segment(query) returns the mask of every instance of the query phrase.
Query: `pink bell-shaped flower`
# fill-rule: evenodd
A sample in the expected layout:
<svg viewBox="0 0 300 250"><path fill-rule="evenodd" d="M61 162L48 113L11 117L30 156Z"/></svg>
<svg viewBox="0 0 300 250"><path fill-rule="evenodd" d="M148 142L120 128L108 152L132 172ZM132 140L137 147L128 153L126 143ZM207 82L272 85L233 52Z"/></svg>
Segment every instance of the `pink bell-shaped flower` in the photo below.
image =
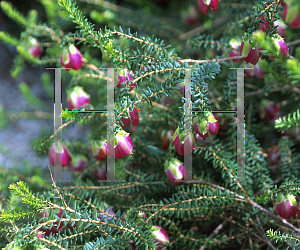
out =
<svg viewBox="0 0 300 250"><path fill-rule="evenodd" d="M279 26L277 27L277 31L280 37L281 36L283 38L285 38L285 34L286 26L281 20L276 20L274 23L275 26Z"/></svg>
<svg viewBox="0 0 300 250"><path fill-rule="evenodd" d="M168 130L163 130L161 134L161 142L163 150L167 150L169 147L169 145L172 140L172 138L171 138L174 134L174 130L172 130L166 131Z"/></svg>
<svg viewBox="0 0 300 250"><path fill-rule="evenodd" d="M64 48L62 53L60 56L62 66L63 66L66 68L70 68L74 70L79 70L82 66L83 65L82 56L78 49L73 45L71 45L67 48L69 49ZM66 69L67 71L70 69Z"/></svg>
<svg viewBox="0 0 300 250"><path fill-rule="evenodd" d="M127 133L123 130L117 133L114 140L114 146L112 144L112 142L108 141L108 148L107 146L108 153L109 155L113 155L113 147L114 147L115 151L115 157L116 159L120 159L122 157L126 157L124 156L132 154L133 146L132 141L129 135L129 133Z"/></svg>
<svg viewBox="0 0 300 250"><path fill-rule="evenodd" d="M277 49L277 55L278 55L282 54L281 55L283 59L288 56L289 52L289 50L284 40L281 37L279 38L274 39L274 42Z"/></svg>
<svg viewBox="0 0 300 250"><path fill-rule="evenodd" d="M58 164L62 166L63 167L67 165L68 165L72 158L70 153L66 146L63 145L58 141L56 146L54 142L49 150L48 155L49 161L52 166L54 166Z"/></svg>
<svg viewBox="0 0 300 250"><path fill-rule="evenodd" d="M120 119L124 125L123 126L120 122L120 127L121 125L122 129L124 129L126 124L126 126L130 126L131 121L130 117L126 118L125 117L121 117Z"/></svg>
<svg viewBox="0 0 300 250"><path fill-rule="evenodd" d="M182 132L179 136L176 131L178 131L178 129L177 129L174 134L172 137L175 146L175 150L176 150L178 154L183 155L190 153L191 151L196 149L197 146L195 136L192 132L190 132L185 136L184 132ZM186 153L185 150L185 146L186 148Z"/></svg>
<svg viewBox="0 0 300 250"><path fill-rule="evenodd" d="M254 65L253 69L247 69L246 68L245 73L247 77L248 78L252 78L250 77L255 76L259 79L262 79L263 77L264 72L263 71L258 65L257 63L256 65Z"/></svg>
<svg viewBox="0 0 300 250"><path fill-rule="evenodd" d="M105 141L93 141L90 146L90 148L91 156L99 161L102 161L106 160L107 150L107 145Z"/></svg>
<svg viewBox="0 0 300 250"><path fill-rule="evenodd" d="M94 171L93 172L94 175L97 180L107 180L107 178L106 173L107 173L106 169L106 165L103 165L101 168L97 166L96 166Z"/></svg>
<svg viewBox="0 0 300 250"><path fill-rule="evenodd" d="M50 228L48 229L41 228L41 230L45 232L45 235L49 236L51 233L54 234L55 234L63 230L64 224L65 223L61 222L59 228L58 225L59 222L58 221L53 223L54 224L50 230ZM41 218L47 217L49 216L49 212L50 211L46 210L42 213L41 214ZM63 217L62 217L63 211L64 210L59 209L59 210L56 214L57 217L59 218L65 218Z"/></svg>
<svg viewBox="0 0 300 250"><path fill-rule="evenodd" d="M84 155L80 155L80 154L78 155L74 155L76 156L72 157L72 160L69 164L69 168L70 172L82 172L84 170L85 166L88 162L88 160Z"/></svg>
<svg viewBox="0 0 300 250"><path fill-rule="evenodd" d="M239 46L237 42L233 39L230 41L230 44L233 50L229 53L230 58L231 57L235 57L238 56L238 50ZM235 62L239 62L241 60L239 59L234 59L231 61Z"/></svg>
<svg viewBox="0 0 300 250"><path fill-rule="evenodd" d="M152 232L155 242L158 242L160 246L161 245L167 245L169 242L169 238L165 230L161 227L157 225L153 225L152 228L153 232Z"/></svg>
<svg viewBox="0 0 300 250"><path fill-rule="evenodd" d="M200 17L198 8L193 5L189 5L187 9L183 10L181 13L181 17L184 23L189 25L193 25L199 21Z"/></svg>
<svg viewBox="0 0 300 250"><path fill-rule="evenodd" d="M216 135L218 133L219 129L219 125L218 121L213 114L209 112L208 121L209 129L209 133L212 135Z"/></svg>
<svg viewBox="0 0 300 250"><path fill-rule="evenodd" d="M43 52L43 50L38 42L35 38L32 38L30 41L30 46L29 53L36 58L38 58Z"/></svg>
<svg viewBox="0 0 300 250"><path fill-rule="evenodd" d="M133 126L137 126L139 123L139 119L138 112L142 110L138 108L136 108L135 105L133 111L130 112L130 115Z"/></svg>
<svg viewBox="0 0 300 250"><path fill-rule="evenodd" d="M278 119L280 115L280 108L274 103L268 100L265 99L261 101L258 107L258 113L261 119L263 119L267 122L271 121L272 122L276 119Z"/></svg>
<svg viewBox="0 0 300 250"><path fill-rule="evenodd" d="M279 193L277 199L276 207L275 209L281 217L287 220L288 220L292 217L296 216L298 210L297 207L297 202L294 196L290 194L284 195L281 193Z"/></svg>
<svg viewBox="0 0 300 250"><path fill-rule="evenodd" d="M254 65L257 64L257 63L259 59L262 54L259 49L258 46L255 46L254 50L251 46L250 42L248 41L244 42L244 40L241 44L240 50L240 54L246 63L250 63Z"/></svg>
<svg viewBox="0 0 300 250"><path fill-rule="evenodd" d="M289 2L286 3L283 12L283 18L285 22L285 23L289 24L292 28L297 28L300 26L300 22L299 3L295 1L296 4L293 4L293 5Z"/></svg>
<svg viewBox="0 0 300 250"><path fill-rule="evenodd" d="M268 23L265 17L263 16L261 16L260 19L261 20L265 23L259 23L259 27L258 30L262 30L263 32L267 31L268 27Z"/></svg>
<svg viewBox="0 0 300 250"><path fill-rule="evenodd" d="M208 123L205 117L199 118L201 117L194 117L193 120L193 124L192 122L193 129L197 134L203 138L207 138L208 136Z"/></svg>
<svg viewBox="0 0 300 250"><path fill-rule="evenodd" d="M214 13L215 12L216 12L218 8L218 0L198 0L198 4L200 9L204 14L205 15L207 15L209 11L209 9L212 9Z"/></svg>
<svg viewBox="0 0 300 250"><path fill-rule="evenodd" d="M125 70L119 70L117 77L117 85L115 86L120 89L125 87L121 84L124 83L125 83L126 86L129 82L128 81L133 81L133 79L127 69L123 69ZM130 91L135 87L135 83L133 83L132 82ZM128 77L128 80L127 79Z"/></svg>
<svg viewBox="0 0 300 250"><path fill-rule="evenodd" d="M115 215L114 211L105 203L104 202L105 210L106 208L105 212L111 215L113 216L111 216L109 216L103 213L99 213L98 216L98 217L102 222L104 218L107 218L108 221L110 218Z"/></svg>
<svg viewBox="0 0 300 250"><path fill-rule="evenodd" d="M166 160L165 165L165 171L168 178L171 182L173 185L177 185L181 183L177 180L182 180L187 178L187 173L186 169L183 164L183 163L178 160L174 158L170 160L171 161Z"/></svg>
<svg viewBox="0 0 300 250"><path fill-rule="evenodd" d="M68 96L68 100L67 102L70 109L79 109L83 106L88 106L86 105L90 104L90 96L84 91L82 87L78 86L77 86L73 88L72 92L70 91L68 91L67 96Z"/></svg>

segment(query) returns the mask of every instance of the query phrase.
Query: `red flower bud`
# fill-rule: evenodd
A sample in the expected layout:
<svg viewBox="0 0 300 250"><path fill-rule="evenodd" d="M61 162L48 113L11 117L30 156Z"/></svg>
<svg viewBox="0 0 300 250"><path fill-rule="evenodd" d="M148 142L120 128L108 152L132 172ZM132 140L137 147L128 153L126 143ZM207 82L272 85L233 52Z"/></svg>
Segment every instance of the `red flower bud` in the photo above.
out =
<svg viewBox="0 0 300 250"><path fill-rule="evenodd" d="M193 25L199 21L200 17L198 7L197 9L194 5L190 5L189 4L188 9L182 11L181 16L183 20L183 22L189 25Z"/></svg>
<svg viewBox="0 0 300 250"><path fill-rule="evenodd" d="M139 124L139 120L138 111L141 111L139 110L141 109L134 107L133 111L130 112L130 116L132 121L133 126L137 126Z"/></svg>
<svg viewBox="0 0 300 250"><path fill-rule="evenodd" d="M68 49L64 48L64 49L61 56L60 54L61 64L66 68L70 68L74 70L79 70L82 66L83 64L82 59L82 55L74 45L70 45ZM70 69L66 69L67 71Z"/></svg>
<svg viewBox="0 0 300 250"><path fill-rule="evenodd" d="M287 220L291 218L292 217L296 216L298 210L297 207L297 202L294 196L295 195L288 194L284 196L282 193L279 193L277 199L277 204L275 209L281 217Z"/></svg>

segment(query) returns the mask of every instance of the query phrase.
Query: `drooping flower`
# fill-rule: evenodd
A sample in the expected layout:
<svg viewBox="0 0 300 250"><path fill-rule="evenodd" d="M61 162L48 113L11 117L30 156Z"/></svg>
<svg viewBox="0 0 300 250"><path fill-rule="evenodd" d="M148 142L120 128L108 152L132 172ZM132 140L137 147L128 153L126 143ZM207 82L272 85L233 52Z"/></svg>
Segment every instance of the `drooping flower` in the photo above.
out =
<svg viewBox="0 0 300 250"><path fill-rule="evenodd" d="M107 145L105 141L94 141L91 143L90 150L91 154L93 158L97 159L99 161L104 161L106 159L107 151Z"/></svg>
<svg viewBox="0 0 300 250"><path fill-rule="evenodd" d="M278 37L274 39L274 42L277 49L277 54L278 56L281 55L283 59L288 56L289 52L289 50L285 42L281 37Z"/></svg>
<svg viewBox="0 0 300 250"><path fill-rule="evenodd" d="M187 9L186 9L181 12L181 16L183 20L183 22L189 25L193 25L199 21L200 17L198 8L197 8L193 5L189 5Z"/></svg>
<svg viewBox="0 0 300 250"><path fill-rule="evenodd" d="M216 135L218 133L219 129L219 125L218 121L213 114L209 112L208 121L209 131L211 135Z"/></svg>
<svg viewBox="0 0 300 250"><path fill-rule="evenodd" d="M69 49L64 48L62 53L60 56L62 66L64 66L68 72L69 69L66 68L70 68L74 70L79 70L82 66L83 65L82 56L78 49L73 45L71 45L67 48Z"/></svg>
<svg viewBox="0 0 300 250"><path fill-rule="evenodd" d="M130 116L133 126L137 126L139 123L139 118L138 113L140 110L138 107L137 109L134 105L134 109L130 112Z"/></svg>
<svg viewBox="0 0 300 250"><path fill-rule="evenodd" d="M279 20L276 20L274 23L275 26L279 26L277 27L277 31L280 37L281 36L283 38L285 38L285 34L286 26L283 21Z"/></svg>
<svg viewBox="0 0 300 250"><path fill-rule="evenodd" d="M68 101L67 102L70 109L79 109L83 106L85 106L86 107L89 103L90 105L90 96L84 91L82 87L78 86L75 86L72 91L68 91L67 93L67 97Z"/></svg>
<svg viewBox="0 0 300 250"><path fill-rule="evenodd" d="M212 9L214 13L215 12L216 12L218 8L218 0L198 0L198 4L200 9L204 14L205 15L207 15L209 11L209 9Z"/></svg>
<svg viewBox="0 0 300 250"><path fill-rule="evenodd" d="M166 160L165 165L165 171L168 178L174 186L180 184L179 180L182 180L187 178L187 172L185 167L182 162L181 162L175 158L174 158L170 160L171 161Z"/></svg>
<svg viewBox="0 0 300 250"><path fill-rule="evenodd" d="M196 149L197 147L195 136L192 132L187 133L187 136L183 131L180 135L176 133L176 130L174 134L172 137L175 147L176 152L181 155L189 154L191 151ZM186 147L186 151L185 149Z"/></svg>
<svg viewBox="0 0 300 250"><path fill-rule="evenodd" d="M280 108L273 102L265 99L261 101L258 107L258 113L261 119L263 119L267 122L271 121L272 123L275 119L279 118L280 114Z"/></svg>
<svg viewBox="0 0 300 250"><path fill-rule="evenodd" d="M97 180L107 180L107 178L106 173L107 173L106 169L106 165L102 166L101 168L97 166L96 166L94 171L93 172L93 173Z"/></svg>
<svg viewBox="0 0 300 250"><path fill-rule="evenodd" d="M115 150L115 157L116 159L120 159L122 157L126 157L124 156L132 154L133 146L132 141L129 135L129 133L127 133L123 130L117 133L113 142L108 141L107 151L109 155L113 155L113 147ZM114 146L112 145L113 143L114 145Z"/></svg>
<svg viewBox="0 0 300 250"><path fill-rule="evenodd" d="M30 41L30 46L29 53L36 58L37 58L43 53L43 49L42 48L38 42L35 38L32 38Z"/></svg>
<svg viewBox="0 0 300 250"><path fill-rule="evenodd" d="M245 73L247 77L248 78L252 78L250 77L255 76L259 79L262 79L263 77L264 72L263 71L258 65L257 63L256 65L254 65L253 69L247 69L246 68Z"/></svg>
<svg viewBox="0 0 300 250"><path fill-rule="evenodd" d="M287 220L288 220L292 217L296 216L298 210L297 207L297 202L294 196L295 195L290 194L284 195L281 193L279 193L277 198L276 207L275 209L281 217Z"/></svg>
<svg viewBox="0 0 300 250"><path fill-rule="evenodd" d="M115 86L120 89L125 87L122 84L122 83L126 85L130 82L127 81L133 81L133 79L130 74L128 70L126 69L122 70L119 70L117 77L117 85ZM133 83L132 82L130 91L135 87L135 83Z"/></svg>
<svg viewBox="0 0 300 250"><path fill-rule="evenodd" d="M296 4L292 4L289 2L287 2L284 7L283 13L283 17L284 21L288 24L293 28L298 28L300 25L300 18L299 7L299 3L297 2Z"/></svg>
<svg viewBox="0 0 300 250"><path fill-rule="evenodd" d="M172 140L172 138L171 138L174 134L174 130L172 130L166 131L168 130L163 130L161 134L161 142L163 150L167 150L169 147L169 145Z"/></svg>
<svg viewBox="0 0 300 250"><path fill-rule="evenodd" d="M48 155L49 161L52 166L54 166L58 164L62 166L63 167L67 165L68 165L72 158L70 153L66 146L62 145L58 140L57 144L53 143L51 148L49 150Z"/></svg>
<svg viewBox="0 0 300 250"><path fill-rule="evenodd" d="M165 230L161 227L157 225L153 225L152 228L153 232L152 232L155 242L158 242L160 246L161 245L167 245L169 242L169 238Z"/></svg>
<svg viewBox="0 0 300 250"><path fill-rule="evenodd" d="M256 65L259 59L262 54L259 49L257 45L253 49L249 41L243 41L241 44L240 50L240 54L246 63L250 63L254 65Z"/></svg>
<svg viewBox="0 0 300 250"><path fill-rule="evenodd" d="M79 154L72 157L72 161L69 164L70 169L69 167L70 172L82 172L84 170L85 166L88 162L88 159L83 155Z"/></svg>
<svg viewBox="0 0 300 250"><path fill-rule="evenodd" d="M239 46L237 42L233 39L230 41L230 44L232 48L231 52L229 54L230 57L234 57L238 56L238 50ZM231 61L235 62L239 62L241 60L239 59L234 59Z"/></svg>

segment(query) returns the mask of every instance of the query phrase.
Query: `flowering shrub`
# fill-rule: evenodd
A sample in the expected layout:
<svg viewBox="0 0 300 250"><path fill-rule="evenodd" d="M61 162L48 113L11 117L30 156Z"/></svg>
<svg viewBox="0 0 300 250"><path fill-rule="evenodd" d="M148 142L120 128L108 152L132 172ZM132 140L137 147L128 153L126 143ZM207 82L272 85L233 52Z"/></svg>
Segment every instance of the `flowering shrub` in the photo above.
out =
<svg viewBox="0 0 300 250"><path fill-rule="evenodd" d="M40 0L37 6L29 5L30 10L23 11L6 1L1 1L1 8L6 17L21 25L20 35L9 30L0 31L0 38L9 49L16 47L11 75L21 80L25 65L39 67L44 70L39 87L51 96L46 100L40 101L25 83L20 83L20 89L26 101L35 107L28 113L36 119L54 118L55 130L45 131L32 141L35 152L49 161L49 166L36 166L35 162L24 163L23 170L1 169L0 229L3 236L0 241L4 248L27 249L181 249L284 249L300 239L297 220L300 212L299 201L299 125L300 121L299 100L300 71L299 66L299 2L295 0L253 1L201 0L182 6L182 1L134 1ZM11 130L16 129L15 120L28 114L5 111L0 107L0 126L12 123ZM42 108L39 104L53 101L53 97L63 99L54 106ZM66 130L73 130L79 138L68 137ZM285 25L277 28L275 22L281 18Z"/></svg>

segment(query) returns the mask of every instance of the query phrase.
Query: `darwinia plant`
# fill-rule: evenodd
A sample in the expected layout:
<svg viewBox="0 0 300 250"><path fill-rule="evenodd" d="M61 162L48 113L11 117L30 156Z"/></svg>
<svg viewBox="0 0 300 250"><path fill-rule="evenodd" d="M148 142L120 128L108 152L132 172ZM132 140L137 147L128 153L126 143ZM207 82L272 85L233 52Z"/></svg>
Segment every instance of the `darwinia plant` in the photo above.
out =
<svg viewBox="0 0 300 250"><path fill-rule="evenodd" d="M12 170L0 171L1 188L11 183L8 190L1 191L0 212L1 246L5 249L176 249L180 250L197 249L287 249L300 241L297 218L300 214L299 199L299 133L300 113L299 108L300 74L299 22L300 5L298 0L272 1L192 0L188 2L195 15L189 19L183 18L182 13L189 5L183 6L181 0L165 1L163 5L155 1L129 1L41 0L34 10L21 12L8 1L1 1L2 12L20 26L20 33L0 30L0 39L6 44L17 48L11 75L15 78L19 77L26 63L42 67L61 68L63 97L62 124L58 130L34 139L34 150L42 156L49 159L49 166L26 166L24 175ZM114 123L110 125L107 111L107 82L114 82ZM239 98L244 98L244 107L237 107L240 80L236 68L249 68L244 74L244 91ZM55 137L79 123L80 140L65 137L60 141ZM52 101L54 95L49 70L45 71L40 80ZM26 99L39 108L37 100L25 83L20 88ZM58 182L52 172L58 170L70 177L70 182ZM242 149L237 142L237 135L244 139L244 160L236 157ZM237 134L237 118L244 117L244 132ZM109 159L114 159L115 182L111 178ZM1 112L0 125L12 118L8 113ZM107 139L108 125L113 126L113 140ZM80 128L89 130L87 137L80 132ZM37 114L54 111L52 106ZM189 119L187 107L192 111ZM273 157L275 144L277 157ZM114 77L108 73L114 69Z"/></svg>

